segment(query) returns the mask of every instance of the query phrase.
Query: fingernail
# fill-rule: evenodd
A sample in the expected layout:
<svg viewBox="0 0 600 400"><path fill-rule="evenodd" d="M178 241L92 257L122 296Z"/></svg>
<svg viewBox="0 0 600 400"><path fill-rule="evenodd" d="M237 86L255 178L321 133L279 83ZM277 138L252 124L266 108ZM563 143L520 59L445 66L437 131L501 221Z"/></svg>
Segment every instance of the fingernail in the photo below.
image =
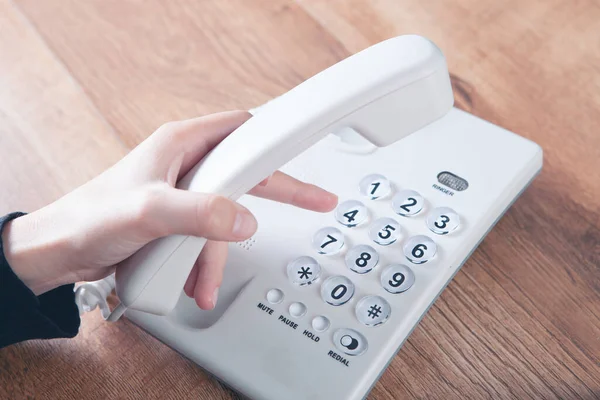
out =
<svg viewBox="0 0 600 400"><path fill-rule="evenodd" d="M256 230L257 224L256 220L253 215L244 209L239 211L238 212L235 219L233 229L233 234L238 237L246 238L251 236Z"/></svg>
<svg viewBox="0 0 600 400"><path fill-rule="evenodd" d="M215 308L218 300L219 287L216 287L213 293L212 300L213 305L213 309Z"/></svg>

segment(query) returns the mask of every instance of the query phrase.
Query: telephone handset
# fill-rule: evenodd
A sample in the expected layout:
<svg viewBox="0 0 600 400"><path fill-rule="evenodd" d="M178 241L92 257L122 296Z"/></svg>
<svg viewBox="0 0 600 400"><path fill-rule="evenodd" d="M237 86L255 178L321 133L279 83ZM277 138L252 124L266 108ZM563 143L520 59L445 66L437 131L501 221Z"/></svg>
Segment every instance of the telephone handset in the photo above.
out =
<svg viewBox="0 0 600 400"><path fill-rule="evenodd" d="M378 147L387 146L435 121L449 112L453 104L453 95L445 58L433 43L421 36L409 35L392 38L368 48L324 70L266 105L263 110L245 123L223 141L178 183L179 188L200 192L219 194L236 200L276 170L330 133L350 128ZM176 306L186 279L206 241L202 238L174 235L151 242L120 265L116 272L116 292L122 304L113 319L118 318L125 308L166 316Z"/></svg>

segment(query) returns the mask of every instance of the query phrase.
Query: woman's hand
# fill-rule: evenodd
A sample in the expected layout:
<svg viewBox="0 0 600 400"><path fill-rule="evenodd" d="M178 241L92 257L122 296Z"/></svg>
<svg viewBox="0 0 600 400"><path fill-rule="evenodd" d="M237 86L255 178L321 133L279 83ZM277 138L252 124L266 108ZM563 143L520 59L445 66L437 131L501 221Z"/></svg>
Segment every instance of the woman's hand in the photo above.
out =
<svg viewBox="0 0 600 400"><path fill-rule="evenodd" d="M257 221L246 208L224 197L180 190L175 188L176 182L208 153L216 145L251 116L246 112L237 111L215 114L190 120L169 123L161 127L118 163L94 179L46 207L10 222L3 235L5 254L14 272L37 295L67 283L100 279L112 273L117 265L152 240L172 234L194 235L209 239L186 282L184 290L202 309L212 309L216 303L227 253L227 242L244 240L253 235L257 227ZM338 204L336 196L315 186L301 182L277 171L268 181L264 181L252 190L251 194L323 213L331 210Z"/></svg>

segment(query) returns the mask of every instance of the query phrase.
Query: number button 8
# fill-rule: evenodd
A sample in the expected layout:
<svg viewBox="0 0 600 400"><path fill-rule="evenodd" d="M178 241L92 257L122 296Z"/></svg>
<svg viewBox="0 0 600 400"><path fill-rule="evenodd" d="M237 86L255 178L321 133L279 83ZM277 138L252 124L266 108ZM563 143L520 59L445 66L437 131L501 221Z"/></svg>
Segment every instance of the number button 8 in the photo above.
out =
<svg viewBox="0 0 600 400"><path fill-rule="evenodd" d="M358 245L351 248L348 252L345 257L346 266L353 271L359 274L367 273L377 266L379 260L379 256L377 252L373 247L366 245Z"/></svg>
<svg viewBox="0 0 600 400"><path fill-rule="evenodd" d="M434 233L440 235L444 235L449 233L455 230L459 226L460 222L460 218L458 214L452 209L447 207L438 207L431 212L428 217L426 221L428 228Z"/></svg>
<svg viewBox="0 0 600 400"><path fill-rule="evenodd" d="M338 306L342 305L349 301L354 294L355 288L353 283L345 276L332 276L325 280L321 288L321 295L324 301L331 305Z"/></svg>
<svg viewBox="0 0 600 400"><path fill-rule="evenodd" d="M401 228L399 223L395 220L391 218L381 218L374 221L369 232L369 237L376 243L380 245L385 246L392 244L397 241L401 234Z"/></svg>
<svg viewBox="0 0 600 400"><path fill-rule="evenodd" d="M434 241L428 237L423 235L412 236L404 245L403 251L406 258L411 262L415 264L422 264L432 259L436 255L437 247Z"/></svg>
<svg viewBox="0 0 600 400"><path fill-rule="evenodd" d="M316 232L313 238L313 246L317 251L318 253L326 255L332 255L337 253L343 248L344 244L344 237L342 233L339 229L332 227L325 227Z"/></svg>
<svg viewBox="0 0 600 400"><path fill-rule="evenodd" d="M362 202L355 200L348 200L338 205L338 206L335 212L335 216L338 222L348 227L353 227L358 225L366 220L368 215L367 209Z"/></svg>
<svg viewBox="0 0 600 400"><path fill-rule="evenodd" d="M392 202L392 207L394 212L402 216L413 216L419 213L423 208L424 204L424 200L422 196L417 192L413 190L402 190L393 197Z"/></svg>
<svg viewBox="0 0 600 400"><path fill-rule="evenodd" d="M359 190L362 195L372 200L384 197L391 192L391 185L389 181L385 176L378 174L372 174L365 177L360 181L359 186Z"/></svg>

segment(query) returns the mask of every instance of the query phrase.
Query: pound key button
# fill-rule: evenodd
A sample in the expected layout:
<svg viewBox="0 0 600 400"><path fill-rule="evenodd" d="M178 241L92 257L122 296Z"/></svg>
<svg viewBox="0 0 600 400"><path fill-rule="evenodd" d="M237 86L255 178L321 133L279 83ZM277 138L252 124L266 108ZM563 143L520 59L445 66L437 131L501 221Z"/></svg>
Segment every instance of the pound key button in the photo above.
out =
<svg viewBox="0 0 600 400"><path fill-rule="evenodd" d="M355 330L345 328L341 328L336 331L333 336L334 343L337 349L345 354L353 356L357 356L361 355L366 351L368 346L366 338Z"/></svg>
<svg viewBox="0 0 600 400"><path fill-rule="evenodd" d="M391 306L385 299L379 296L371 295L364 297L357 303L355 311L357 319L366 326L377 326L387 321L391 313Z"/></svg>

